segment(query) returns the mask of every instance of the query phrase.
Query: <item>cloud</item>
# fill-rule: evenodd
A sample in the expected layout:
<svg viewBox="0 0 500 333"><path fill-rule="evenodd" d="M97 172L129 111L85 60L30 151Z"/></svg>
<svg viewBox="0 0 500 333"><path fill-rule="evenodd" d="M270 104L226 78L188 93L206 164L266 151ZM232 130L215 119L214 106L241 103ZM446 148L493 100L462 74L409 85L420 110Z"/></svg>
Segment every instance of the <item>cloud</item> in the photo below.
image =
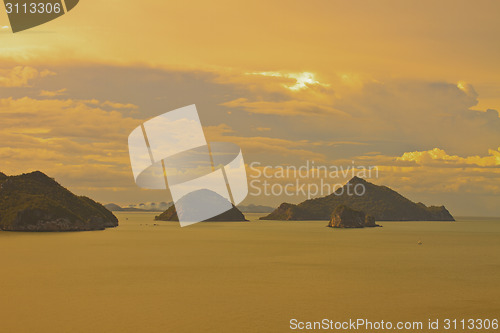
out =
<svg viewBox="0 0 500 333"><path fill-rule="evenodd" d="M35 68L28 66L17 66L10 69L0 69L0 87L25 87L30 85L30 81L52 75L55 75L55 73L48 70L44 70L40 71Z"/></svg>
<svg viewBox="0 0 500 333"><path fill-rule="evenodd" d="M264 72L259 75L245 75L239 79L233 75L224 81L238 86L240 97L219 104L233 111L240 110L256 115L282 117L268 120L284 123L297 136L313 138L313 141L343 141L366 142L391 146L392 153L414 149L428 149L433 146L439 146L455 154L465 154L470 155L490 147L500 141L500 118L497 111L490 109L485 112L473 109L478 103L479 96L472 85L463 81L455 83L402 79L376 79L365 75L349 74L340 74L331 78L328 84L292 91L286 88L283 75L278 72ZM352 155L359 154L359 150L354 150ZM274 126L275 131L280 131L279 127ZM224 82L220 77L216 82Z"/></svg>
<svg viewBox="0 0 500 333"><path fill-rule="evenodd" d="M389 186L412 193L418 193L429 194L433 193L440 194L448 193L465 194L473 194L485 196L496 196L500 194L500 173L498 169L476 168L448 168L444 167L440 168L427 166L409 167L387 166L378 166L380 175L380 182Z"/></svg>
<svg viewBox="0 0 500 333"><path fill-rule="evenodd" d="M424 195L450 193L463 194L472 194L484 196L495 196L500 194L500 147L496 149L489 149L486 156L466 156L450 155L444 149L436 148L425 151L406 152L399 156L375 155L358 156L352 159L358 164L365 165L377 165L380 177L378 182L408 193L419 193ZM333 163L347 163L345 159Z"/></svg>
<svg viewBox="0 0 500 333"><path fill-rule="evenodd" d="M316 146L334 147L341 146L350 146L348 145L355 146L368 146L373 144L365 142L347 141L313 141L315 142L310 142L311 145Z"/></svg>
<svg viewBox="0 0 500 333"><path fill-rule="evenodd" d="M500 146L497 150L489 149L488 152L489 156L474 156L462 157L455 155L448 155L444 150L437 148L431 150L425 151L405 152L402 156L397 158L396 161L414 162L419 165L425 165L445 167L457 167L461 168L468 167L495 167L500 168Z"/></svg>
<svg viewBox="0 0 500 333"><path fill-rule="evenodd" d="M44 97L54 97L64 95L66 94L67 90L66 88L62 88L62 89L52 91L46 90L41 90L39 96Z"/></svg>
<svg viewBox="0 0 500 333"><path fill-rule="evenodd" d="M71 138L92 139L115 139L123 134L125 130L120 128L123 126L133 128L131 124L138 124L137 120L123 117L121 113L116 111L106 111L98 107L94 107L85 101L68 99L48 99L40 100L27 97L17 99L11 98L0 99L0 115L2 118L1 128L4 133L24 133L32 128L43 129L47 131L46 136Z"/></svg>
<svg viewBox="0 0 500 333"><path fill-rule="evenodd" d="M0 158L2 162L1 171L10 174L40 170L54 177L64 184L74 188L78 188L87 193L85 189L127 187L132 191L136 189L131 177L128 154L127 139L129 132L142 122L139 120L125 117L117 111L107 111L83 101L70 99L37 99L24 97L19 99L9 98L0 99Z"/></svg>
<svg viewBox="0 0 500 333"><path fill-rule="evenodd" d="M259 114L267 114L289 116L295 116L299 115L304 116L310 116L326 114L336 114L340 116L345 116L346 114L330 106L308 101L295 100L272 102L274 101L250 101L246 98L241 98L223 103L220 105L230 108L238 108L248 112Z"/></svg>
<svg viewBox="0 0 500 333"><path fill-rule="evenodd" d="M275 156L294 157L298 156L302 159L306 160L308 159L321 161L325 161L325 155L309 149L310 145L308 141L293 140L289 140L278 138L259 136L238 136L227 124L220 124L222 125L204 127L206 137L210 141L226 141L238 144L241 147L244 154L250 154L250 156L263 156L268 155Z"/></svg>
<svg viewBox="0 0 500 333"><path fill-rule="evenodd" d="M320 83L316 78L314 73L309 72L293 73L271 72L256 72L252 73L245 73L248 75L257 75L278 78L293 79L295 82L291 84L283 84L284 87L292 91L296 91L304 89L315 86L315 85L320 86L328 87L328 84Z"/></svg>
<svg viewBox="0 0 500 333"><path fill-rule="evenodd" d="M100 106L107 107L114 109L138 109L138 106L130 103L120 103L108 101L106 101L100 104L102 105Z"/></svg>
<svg viewBox="0 0 500 333"><path fill-rule="evenodd" d="M36 89L9 89L13 97L0 99L0 143L1 169L13 174L39 167L74 188L95 189L95 197L133 197L139 193L131 178L126 141L128 132L146 119L181 106L196 103L209 141L229 141L241 145L247 163L254 161L272 165L288 164L299 165L306 159L327 164L351 163L352 159L365 165L378 165L381 169L380 183L420 197L428 193L472 193L490 196L497 192L498 167L492 162L497 150L487 151L500 143L500 119L497 110L479 111L475 109L479 98L472 85L466 82L434 82L405 79L379 78L351 73L339 73L326 78L315 74L314 79L322 84L309 84L305 89L289 90L298 80L280 75L248 75L243 72L215 71L211 72L166 70L137 67L103 66L50 67L59 74L50 80L27 79L25 87L36 83ZM57 93L63 85L67 89L63 97ZM118 193L108 192L118 188L128 188ZM152 193L147 201L159 201ZM49 92L40 98L40 89ZM111 190L99 192L99 188Z"/></svg>

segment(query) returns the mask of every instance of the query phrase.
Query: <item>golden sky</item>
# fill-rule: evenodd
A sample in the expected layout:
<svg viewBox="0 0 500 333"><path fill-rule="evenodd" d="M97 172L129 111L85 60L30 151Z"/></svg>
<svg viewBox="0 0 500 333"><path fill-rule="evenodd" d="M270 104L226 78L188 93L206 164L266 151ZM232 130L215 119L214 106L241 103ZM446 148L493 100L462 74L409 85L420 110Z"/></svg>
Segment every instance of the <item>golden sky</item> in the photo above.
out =
<svg viewBox="0 0 500 333"><path fill-rule="evenodd" d="M144 120L174 108L196 103L209 139L231 141L241 145L247 162L259 161L265 164L299 164L309 159L330 165L355 160L380 166L381 174L377 181L401 191L412 199L434 204L445 204L454 213L500 215L498 200L500 193L500 119L496 110L500 110L500 26L498 22L500 3L495 1L231 1L151 2L82 0L74 10L50 23L12 35L5 11L0 11L0 170L10 174L39 169L52 175L73 190L105 202L134 203L141 201L165 201L162 193L138 190L132 180L125 141L129 132ZM274 198L271 204L278 204L284 198Z"/></svg>

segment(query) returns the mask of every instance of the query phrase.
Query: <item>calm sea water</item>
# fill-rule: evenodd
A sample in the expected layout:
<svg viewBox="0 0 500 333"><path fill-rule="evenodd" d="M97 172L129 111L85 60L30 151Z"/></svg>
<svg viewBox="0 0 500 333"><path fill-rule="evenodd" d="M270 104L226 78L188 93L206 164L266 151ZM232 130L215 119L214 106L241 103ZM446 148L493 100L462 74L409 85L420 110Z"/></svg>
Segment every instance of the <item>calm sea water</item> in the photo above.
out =
<svg viewBox="0 0 500 333"><path fill-rule="evenodd" d="M68 233L18 233L0 232L0 250L2 254L0 277L0 322L4 332L290 332L289 322L292 317L305 322L327 318L338 321L365 317L373 321L425 321L429 318L498 318L500 314L500 218L459 218L457 222L382 222L383 228L350 230L325 228L326 222L294 222L258 221L259 214L245 214L254 222L246 223L200 223L183 229L175 222L154 222L152 213L117 213L121 223L118 228L103 231Z"/></svg>

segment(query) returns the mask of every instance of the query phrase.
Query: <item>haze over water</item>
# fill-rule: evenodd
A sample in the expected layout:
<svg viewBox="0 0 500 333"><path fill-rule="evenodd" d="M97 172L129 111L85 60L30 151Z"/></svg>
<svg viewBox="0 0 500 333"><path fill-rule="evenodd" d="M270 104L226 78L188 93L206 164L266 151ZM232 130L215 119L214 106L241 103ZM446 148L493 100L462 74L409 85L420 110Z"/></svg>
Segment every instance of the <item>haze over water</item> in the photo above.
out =
<svg viewBox="0 0 500 333"><path fill-rule="evenodd" d="M500 273L500 218L457 218L457 222L380 222L385 227L354 230L325 228L326 221L296 222L258 221L259 214L246 214L252 223L201 223L182 229L177 222L153 222L154 213L116 213L120 220L119 228L90 232L64 233L22 233L0 232L0 250L3 254L0 278L0 307L2 331L7 332L290 332L289 321L293 318L303 321L330 319L339 321L360 318L376 321L425 321L429 318L495 318L500 312L500 288L498 284Z"/></svg>

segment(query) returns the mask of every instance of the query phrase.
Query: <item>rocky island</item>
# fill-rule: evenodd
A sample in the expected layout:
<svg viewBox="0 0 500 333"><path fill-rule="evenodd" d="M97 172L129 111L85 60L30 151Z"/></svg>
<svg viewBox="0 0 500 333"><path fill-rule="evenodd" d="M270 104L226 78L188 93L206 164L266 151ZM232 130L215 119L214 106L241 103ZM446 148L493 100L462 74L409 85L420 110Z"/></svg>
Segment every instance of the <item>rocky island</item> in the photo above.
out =
<svg viewBox="0 0 500 333"><path fill-rule="evenodd" d="M247 221L244 215L237 207L232 204L230 204L228 200L216 193L205 189L192 192L177 201L176 204L170 207L160 215L155 217L155 220L164 221L179 221L176 208L182 210L185 205L192 209L192 202L199 203L199 206L215 206L219 205L224 206L232 205L232 208L218 215L203 221L206 222L230 222ZM197 215L195 211L194 215Z"/></svg>
<svg viewBox="0 0 500 333"><path fill-rule="evenodd" d="M428 207L422 203L415 203L396 192L388 187L376 185L357 177L353 177L350 181L333 193L328 196L307 200L299 204L282 203L277 209L268 215L260 218L262 220L329 220L336 207L340 205L344 205L372 216L378 221L454 221L454 218L444 206L432 206ZM365 189L362 195L357 195L352 193L352 189L357 186L361 186Z"/></svg>
<svg viewBox="0 0 500 333"><path fill-rule="evenodd" d="M39 171L10 177L0 172L0 230L11 231L31 231L35 232L62 231L81 231L100 230L118 226L118 220L110 211L100 204L87 197L75 195L51 178Z"/></svg>
<svg viewBox="0 0 500 333"><path fill-rule="evenodd" d="M361 211L354 210L344 205L340 205L335 208L332 214L328 227L339 228L353 228L376 227L380 227L380 225L376 224L373 216L369 215L365 215L365 213Z"/></svg>

